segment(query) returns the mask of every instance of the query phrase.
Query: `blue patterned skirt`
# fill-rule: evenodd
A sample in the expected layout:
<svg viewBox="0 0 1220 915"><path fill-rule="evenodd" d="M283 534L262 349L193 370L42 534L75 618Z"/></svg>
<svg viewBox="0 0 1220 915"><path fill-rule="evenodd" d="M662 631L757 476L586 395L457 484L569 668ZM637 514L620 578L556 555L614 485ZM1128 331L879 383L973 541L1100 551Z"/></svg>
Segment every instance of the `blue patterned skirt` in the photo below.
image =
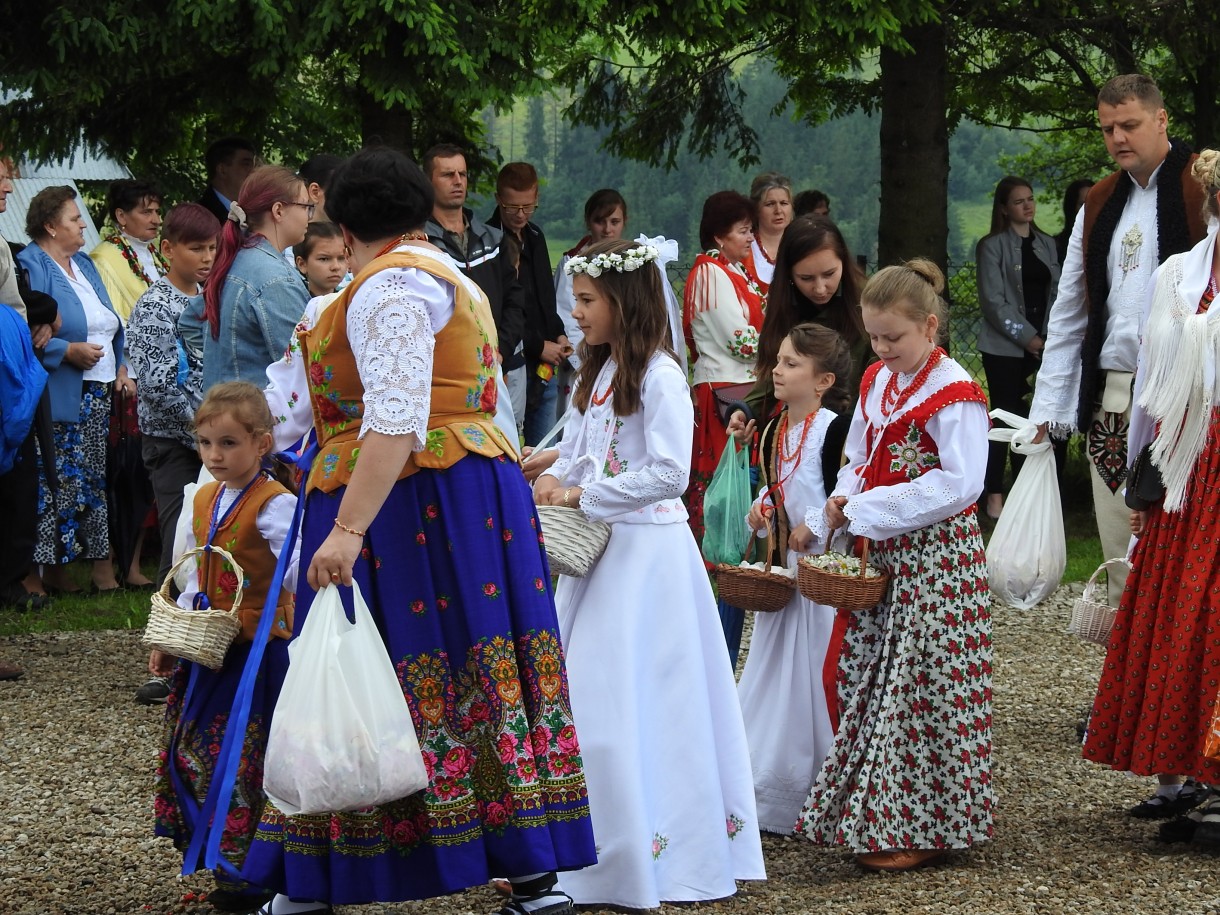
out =
<svg viewBox="0 0 1220 915"><path fill-rule="evenodd" d="M299 898L345 904L430 898L482 884L495 875L512 877L585 867L596 861L580 752L573 724L549 572L529 488L516 464L469 454L446 471L424 470L397 482L369 530L354 572L380 630L411 710L429 776L428 788L400 801L350 813L290 817L267 803L242 875L252 883ZM304 580L311 556L334 527L343 491L310 493L306 503L295 621L299 633L315 594Z"/></svg>
<svg viewBox="0 0 1220 915"><path fill-rule="evenodd" d="M34 561L43 565L66 564L78 559L99 560L109 557L108 510L106 492L107 438L111 408L110 384L88 380L83 384L79 422L56 422L52 424L55 448L53 456L59 487L54 493L48 488L42 467L48 456L39 451L38 541Z"/></svg>
<svg viewBox="0 0 1220 915"><path fill-rule="evenodd" d="M194 688L187 696L187 687L194 664L180 660L172 679L155 782L155 834L172 838L180 852L187 849L212 780L236 692L251 648L250 642L231 647L219 672L200 666ZM270 721L288 666L287 640L275 638L267 646L255 685L238 774L227 808L222 805L225 826L220 848L222 856L236 870L241 868L264 809L263 766ZM239 890L246 888L217 871L217 882L226 889Z"/></svg>

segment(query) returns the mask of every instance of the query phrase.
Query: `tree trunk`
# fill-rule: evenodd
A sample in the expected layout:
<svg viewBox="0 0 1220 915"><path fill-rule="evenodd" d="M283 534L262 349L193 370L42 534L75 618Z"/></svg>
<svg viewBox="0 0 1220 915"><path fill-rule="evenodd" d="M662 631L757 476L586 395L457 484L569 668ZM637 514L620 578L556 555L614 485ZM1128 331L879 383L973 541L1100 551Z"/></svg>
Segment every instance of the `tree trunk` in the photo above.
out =
<svg viewBox="0 0 1220 915"><path fill-rule="evenodd" d="M384 104L378 101L361 85L357 89L361 121L361 136L363 145L384 145L395 149L415 159L421 151L414 150L414 123L410 112L402 108L387 109Z"/></svg>
<svg viewBox="0 0 1220 915"><path fill-rule="evenodd" d="M903 28L902 36L914 50L906 53L884 48L881 52L880 199L880 222L878 236L878 258L880 267L918 256L934 260L943 270L947 268L949 141L947 117L947 38L944 24L931 23Z"/></svg>

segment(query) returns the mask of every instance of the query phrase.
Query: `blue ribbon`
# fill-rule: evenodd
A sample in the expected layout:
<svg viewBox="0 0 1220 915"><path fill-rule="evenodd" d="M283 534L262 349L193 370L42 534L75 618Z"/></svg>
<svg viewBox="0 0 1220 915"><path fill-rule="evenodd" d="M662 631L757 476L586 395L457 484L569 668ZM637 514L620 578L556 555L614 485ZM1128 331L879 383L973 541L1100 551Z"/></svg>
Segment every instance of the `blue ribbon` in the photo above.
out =
<svg viewBox="0 0 1220 915"><path fill-rule="evenodd" d="M281 551L259 622L234 699L206 799L193 824L189 824L192 834L181 873L188 876L201 868L222 871L231 878L240 879L240 875L219 852L230 803L240 763L253 695L288 563L297 539L305 501L303 477L302 493L298 498L292 522L284 547ZM315 434L311 432L304 450L299 456L290 452L279 453L275 456L285 463L296 466L306 474L319 450ZM171 746L171 755L168 763L176 786L178 782ZM199 667L195 665L188 690L194 685ZM190 797L179 789L179 798Z"/></svg>

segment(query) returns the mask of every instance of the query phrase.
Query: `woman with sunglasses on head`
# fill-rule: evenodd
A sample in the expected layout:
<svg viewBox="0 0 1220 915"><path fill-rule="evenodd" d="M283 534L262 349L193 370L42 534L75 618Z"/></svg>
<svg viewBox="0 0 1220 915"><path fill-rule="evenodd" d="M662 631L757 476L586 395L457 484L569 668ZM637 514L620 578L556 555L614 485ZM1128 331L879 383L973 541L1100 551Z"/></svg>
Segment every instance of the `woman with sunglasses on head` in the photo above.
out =
<svg viewBox="0 0 1220 915"><path fill-rule="evenodd" d="M203 391L222 381L246 381L262 387L267 383L266 367L280 360L310 298L297 270L284 259L284 249L302 242L315 207L301 178L287 168L267 166L258 168L245 180L222 229L215 264L204 288L204 315L184 313L180 324L203 320Z"/></svg>

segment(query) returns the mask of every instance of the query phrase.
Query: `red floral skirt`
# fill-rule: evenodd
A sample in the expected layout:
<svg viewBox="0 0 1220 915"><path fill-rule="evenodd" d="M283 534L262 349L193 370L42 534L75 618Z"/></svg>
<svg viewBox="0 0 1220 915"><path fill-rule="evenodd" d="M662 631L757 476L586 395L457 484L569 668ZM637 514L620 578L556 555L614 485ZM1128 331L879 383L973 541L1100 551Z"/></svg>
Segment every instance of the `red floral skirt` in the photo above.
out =
<svg viewBox="0 0 1220 915"><path fill-rule="evenodd" d="M1209 783L1220 782L1220 763L1202 756L1220 685L1220 495L1220 452L1213 446L1220 434L1220 421L1213 417L1210 441L1200 458L1181 511L1166 513L1159 503L1149 510L1146 529L1135 550L1133 564L1110 639L1083 753L1085 758L1119 769L1143 775L1159 774L1192 776Z"/></svg>

